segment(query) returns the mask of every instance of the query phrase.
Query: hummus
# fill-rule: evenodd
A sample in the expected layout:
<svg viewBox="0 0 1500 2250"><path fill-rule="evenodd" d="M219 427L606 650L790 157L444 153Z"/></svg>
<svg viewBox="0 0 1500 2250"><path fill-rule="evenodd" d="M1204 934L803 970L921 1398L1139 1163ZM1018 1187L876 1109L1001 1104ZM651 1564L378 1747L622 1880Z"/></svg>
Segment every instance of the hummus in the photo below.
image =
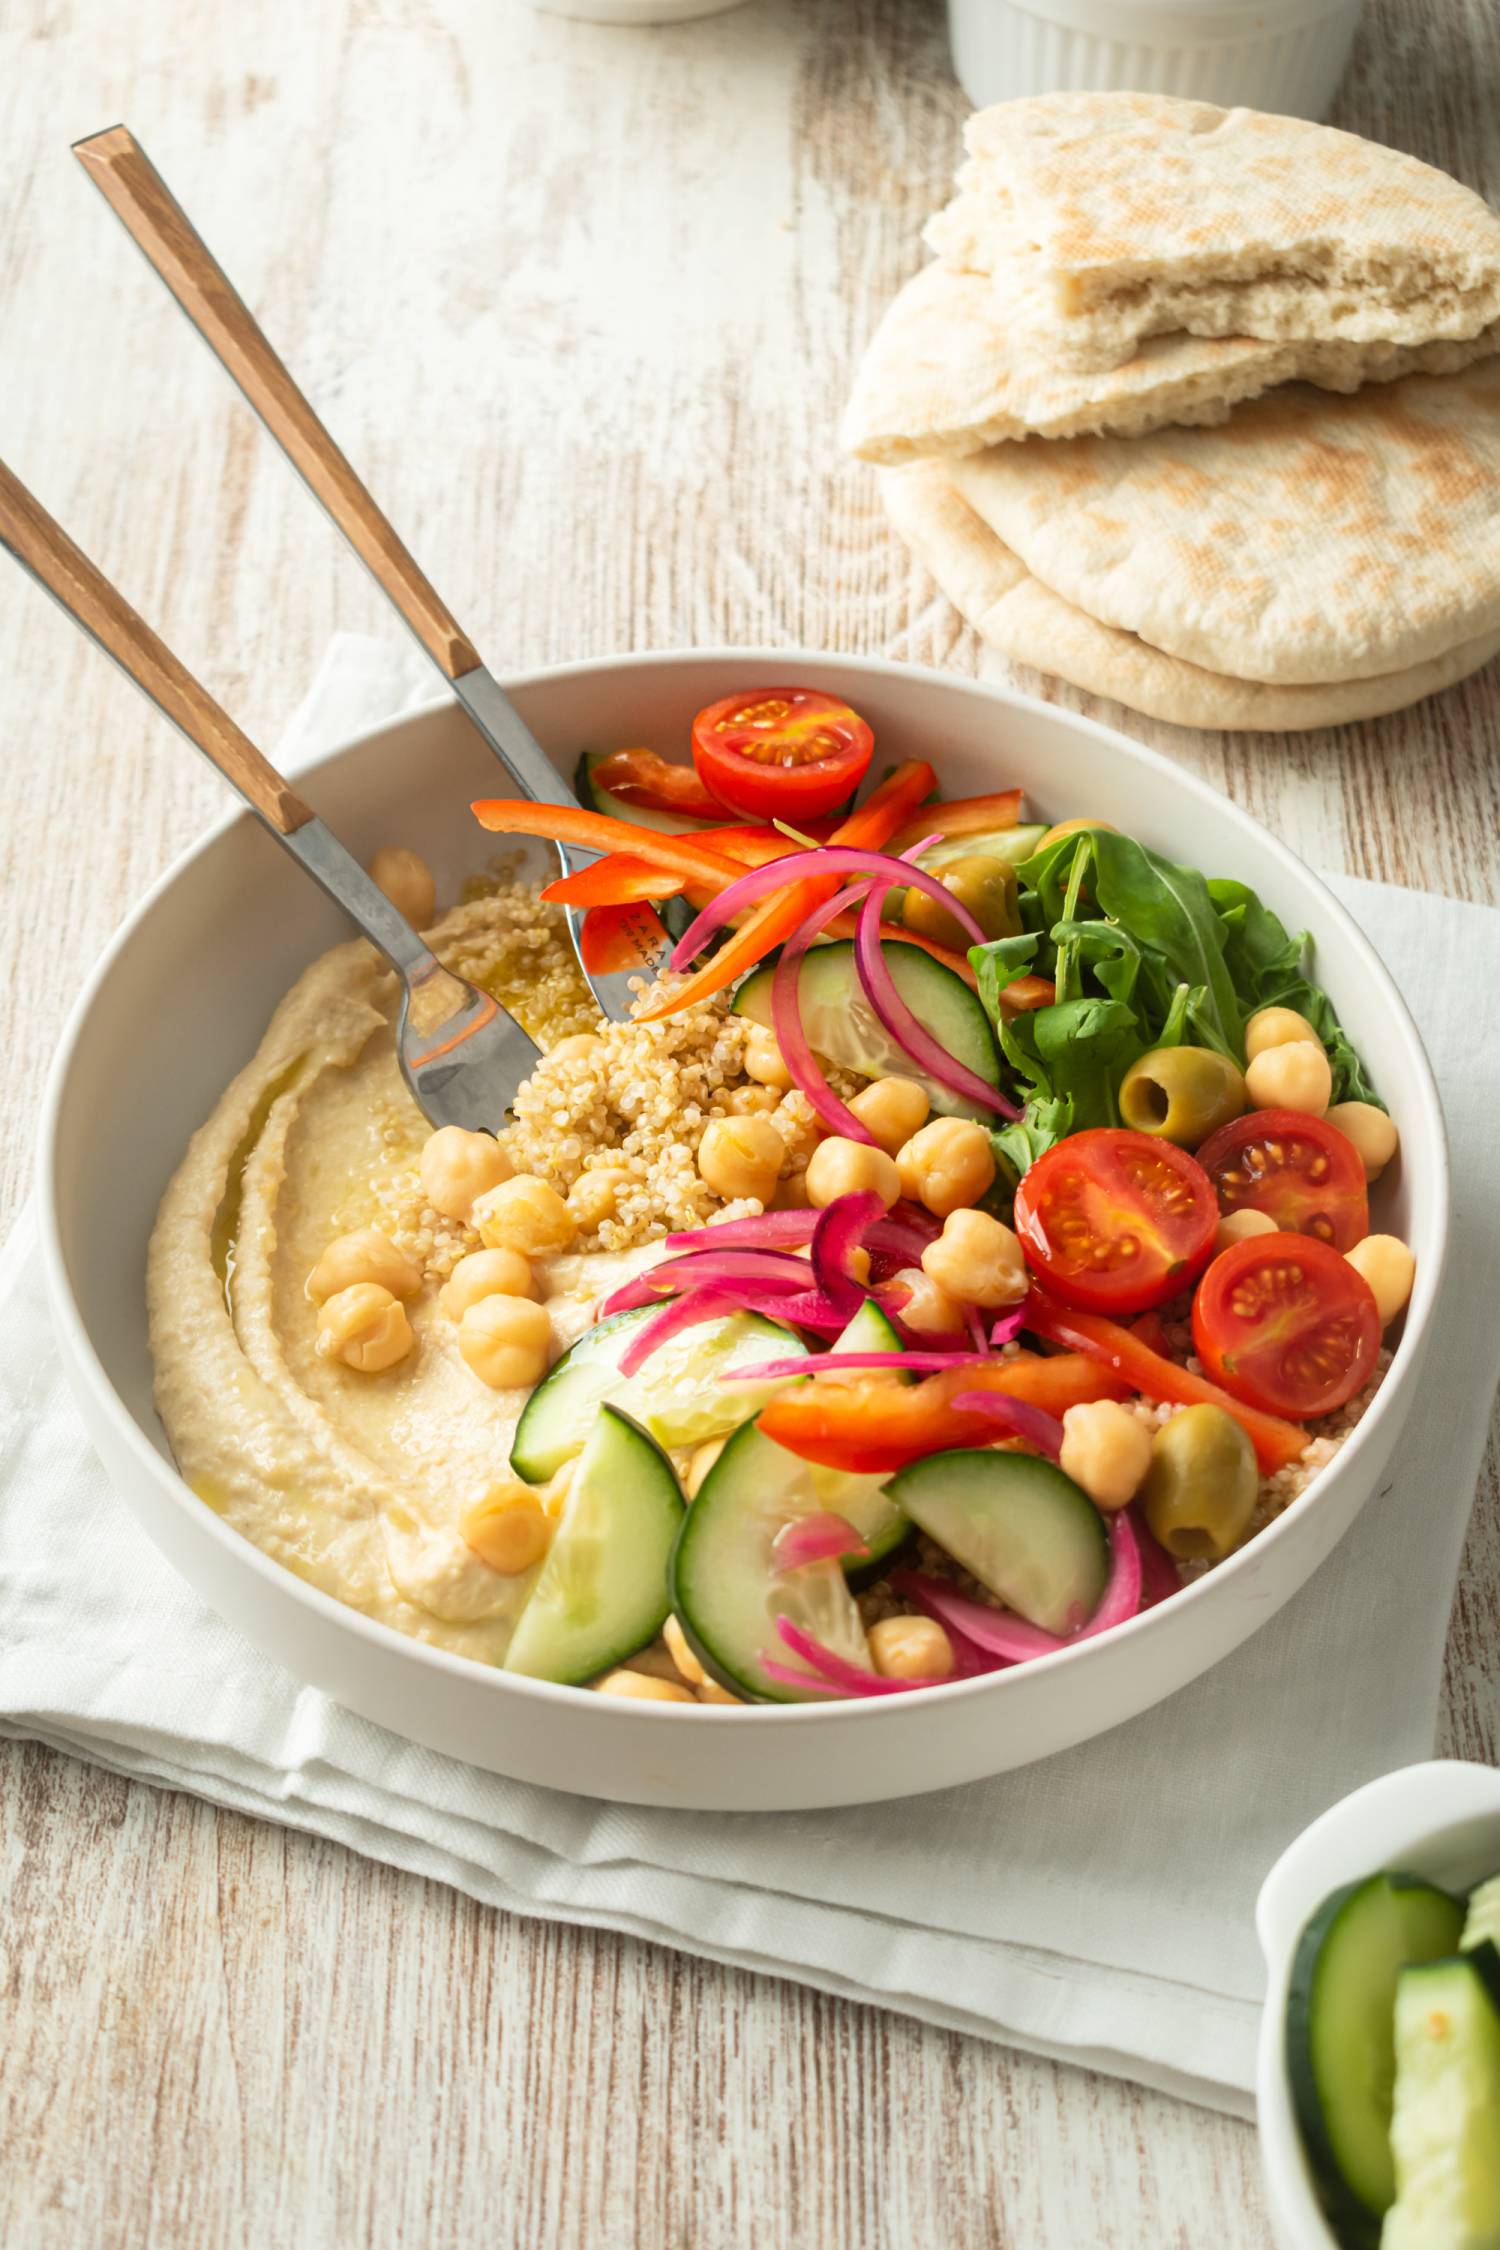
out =
<svg viewBox="0 0 1500 2250"><path fill-rule="evenodd" d="M507 1480L511 1440L527 1392L488 1390L459 1357L456 1328L437 1304L442 1280L478 1236L427 1207L417 1164L430 1128L403 1083L395 1052L396 979L362 940L334 948L306 971L278 1008L257 1051L192 1141L159 1211L148 1257L148 1306L158 1409L184 1479L227 1523L310 1584L401 1632L486 1663L499 1664L541 1565L509 1577L486 1566L458 1531L463 1513ZM397 1366L371 1376L317 1353L317 1309L304 1294L307 1277L331 1239L372 1224L387 1233L423 1271L423 1288L407 1305L415 1346ZM535 1264L537 1287L552 1323L554 1355L590 1326L598 1298L660 1253L649 1244L624 1253L574 1252ZM450 917L471 939L483 902Z"/></svg>

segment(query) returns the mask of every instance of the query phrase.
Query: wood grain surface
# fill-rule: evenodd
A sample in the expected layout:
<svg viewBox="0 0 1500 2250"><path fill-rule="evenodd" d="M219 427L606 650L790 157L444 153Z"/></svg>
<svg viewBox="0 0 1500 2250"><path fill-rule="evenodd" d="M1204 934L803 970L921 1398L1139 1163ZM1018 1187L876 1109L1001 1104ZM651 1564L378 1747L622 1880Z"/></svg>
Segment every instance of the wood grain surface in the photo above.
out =
<svg viewBox="0 0 1500 2250"><path fill-rule="evenodd" d="M123 119L133 127L413 551L497 668L642 646L731 641L842 647L975 670L975 644L887 534L868 475L839 460L832 434L853 357L886 297L918 262L917 227L946 191L963 114L934 0L770 0L674 29L609 30L533 14L513 0L9 0L0 15L0 447L15 470L257 741L273 746L333 629L400 630L80 173L68 143ZM284 2246L665 2246L996 2245L1008 2250L1257 2250L1268 2241L1250 2129L1141 2091L611 1937L520 1922L318 1842L114 1779L38 1749L0 1747L0 2240L8 2250L279 2250ZM222 786L18 573L0 574L1 883L11 974L0 989L0 1224L25 1194L36 1093L64 1009L125 908L220 806ZM1090 705L1217 782L1318 864L1500 902L1500 680L1496 669L1396 719L1290 739L1197 736ZM1335 120L1419 153L1500 200L1500 14L1493 0L1373 0ZM1442 1743L1462 1756L1500 1757L1500 1497L1492 1452L1452 1623Z"/></svg>

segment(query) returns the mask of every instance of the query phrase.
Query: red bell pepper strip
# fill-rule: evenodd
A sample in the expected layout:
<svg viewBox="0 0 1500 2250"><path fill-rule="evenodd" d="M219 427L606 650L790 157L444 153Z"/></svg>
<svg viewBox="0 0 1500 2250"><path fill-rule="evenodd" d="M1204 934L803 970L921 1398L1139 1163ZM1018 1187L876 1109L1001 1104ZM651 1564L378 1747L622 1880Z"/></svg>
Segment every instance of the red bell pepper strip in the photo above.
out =
<svg viewBox="0 0 1500 2250"><path fill-rule="evenodd" d="M1132 1389L1155 1401L1183 1405L1211 1403L1233 1416L1250 1438L1263 1472L1270 1474L1299 1458L1309 1441L1305 1432L1278 1417L1245 1405L1211 1382L1153 1350L1140 1334L1099 1314L1073 1311L1034 1289L1027 1305L1025 1326L1028 1332L1085 1355L1124 1380Z"/></svg>
<svg viewBox="0 0 1500 2250"><path fill-rule="evenodd" d="M1031 973L1015 979L1000 992L1000 1005L1011 1015L1030 1012L1053 1005L1056 998L1056 988L1052 980Z"/></svg>
<svg viewBox="0 0 1500 2250"><path fill-rule="evenodd" d="M593 766L590 781L625 802L651 810L721 821L726 808L706 790L693 767L671 763L647 748L628 748L612 753Z"/></svg>
<svg viewBox="0 0 1500 2250"><path fill-rule="evenodd" d="M952 1398L963 1391L995 1391L1035 1405L1060 1418L1071 1405L1130 1396L1127 1384L1091 1358L1072 1352L1046 1358L1021 1352L987 1365L954 1368L907 1386L816 1377L776 1396L762 1411L758 1425L763 1434L809 1461L858 1473L890 1473L935 1451L994 1443L996 1422L984 1413L953 1407Z"/></svg>
<svg viewBox="0 0 1500 2250"><path fill-rule="evenodd" d="M793 933L808 914L834 894L838 881L825 878L789 883L786 889L767 898L723 946L690 977L686 985L634 1019L642 1022L658 1020L695 1006L738 979ZM890 774L870 798L834 831L832 843L882 849L895 829L935 787L934 770L924 761L910 761Z"/></svg>
<svg viewBox="0 0 1500 2250"><path fill-rule="evenodd" d="M524 799L499 798L475 801L470 808L482 827L493 832L539 836L553 842L571 842L607 855L619 852L680 874L685 882L704 882L717 890L744 874L742 865L704 847L693 837L656 832L578 807L566 807Z"/></svg>
<svg viewBox="0 0 1500 2250"><path fill-rule="evenodd" d="M539 894L542 901L596 910L646 901L659 901L680 895L684 886L680 875L624 853L612 853L549 883Z"/></svg>
<svg viewBox="0 0 1500 2250"><path fill-rule="evenodd" d="M637 909L629 903L594 906L585 914L580 925L579 950L583 967L590 975L609 975L640 967L641 961Z"/></svg>
<svg viewBox="0 0 1500 2250"><path fill-rule="evenodd" d="M1023 811L1023 793L1014 787L1001 792L922 807L892 838L890 848L899 853L929 835L946 839L991 832L1017 826Z"/></svg>

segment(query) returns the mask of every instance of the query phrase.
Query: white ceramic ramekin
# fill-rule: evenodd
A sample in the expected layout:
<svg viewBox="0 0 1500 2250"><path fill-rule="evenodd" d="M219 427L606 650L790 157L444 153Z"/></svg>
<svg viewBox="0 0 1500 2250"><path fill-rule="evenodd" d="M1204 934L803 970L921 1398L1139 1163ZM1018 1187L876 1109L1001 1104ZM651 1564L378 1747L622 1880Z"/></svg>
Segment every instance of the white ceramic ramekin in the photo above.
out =
<svg viewBox="0 0 1500 2250"><path fill-rule="evenodd" d="M954 72L975 106L1052 91L1138 91L1162 93L1318 120L1324 117L1348 59L1364 0L947 0Z"/></svg>
<svg viewBox="0 0 1500 2250"><path fill-rule="evenodd" d="M40 1209L49 1294L61 1356L98 1451L146 1530L204 1597L274 1659L355 1711L431 1747L512 1776L604 1798L708 1810L756 1811L861 1802L943 1788L1048 1756L1131 1718L1231 1653L1315 1572L1378 1485L1418 1383L1441 1286L1449 1223L1448 1157L1439 1100L1416 1028L1367 939L1292 852L1202 782L1140 743L1053 705L918 666L805 652L724 649L603 659L512 682L519 709L565 773L583 746L685 743L693 714L727 689L798 681L848 700L872 722L883 760L930 755L953 794L1020 784L1043 819L1083 812L1134 831L1166 853L1250 883L1291 928L1312 931L1321 975L1398 1120L1404 1160L1376 1189L1379 1222L1414 1247L1417 1281L1387 1381L1339 1455L1263 1534L1172 1600L1101 1636L1002 1673L901 1697L727 1710L611 1699L501 1673L389 1631L305 1584L230 1529L177 1478L154 1410L144 1304L145 1247L160 1195L183 1150L298 972L348 927L248 814L230 820L164 876L105 953L63 1036L42 1120ZM458 705L444 700L334 749L298 785L360 858L395 840L423 853L448 897L491 850L466 808L495 787L496 766ZM109 1162L100 1162L100 1117L109 1118Z"/></svg>
<svg viewBox="0 0 1500 2250"><path fill-rule="evenodd" d="M1302 1929L1326 1897L1338 1887L1379 1871L1413 1872L1460 1892L1500 1869L1500 1771L1473 1764L1435 1760L1384 1776L1332 1807L1291 1843L1268 1875L1259 1896L1255 1921L1269 1976L1257 2063L1257 2108L1266 2191L1278 2250L1338 2250L1317 2199L1295 2119L1286 2067L1284 2029L1290 1967Z"/></svg>

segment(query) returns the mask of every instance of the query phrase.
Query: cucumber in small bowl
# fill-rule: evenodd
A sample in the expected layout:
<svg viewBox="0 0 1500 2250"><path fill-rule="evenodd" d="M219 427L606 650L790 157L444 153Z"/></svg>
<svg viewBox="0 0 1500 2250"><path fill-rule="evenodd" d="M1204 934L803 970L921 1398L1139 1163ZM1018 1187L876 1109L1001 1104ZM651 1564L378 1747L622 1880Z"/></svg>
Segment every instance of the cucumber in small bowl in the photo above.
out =
<svg viewBox="0 0 1500 2250"><path fill-rule="evenodd" d="M613 1406L599 1406L568 1490L563 1515L510 1643L502 1669L563 1684L584 1683L636 1653L659 1634L668 1611L668 1564L684 1513L683 1497L670 1461L648 1434Z"/></svg>
<svg viewBox="0 0 1500 2250"><path fill-rule="evenodd" d="M1025 1454L985 1449L962 1449L930 1455L899 1472L890 1482L890 1495L924 1532L1018 1615L1050 1633L1065 1634L1087 1620L1098 1607L1111 1574L1109 1539L1102 1517L1082 1489L1051 1462Z"/></svg>
<svg viewBox="0 0 1500 2250"><path fill-rule="evenodd" d="M1341 1888L1327 1899L1302 1932L1291 1969L1286 2022L1286 2054L1293 2105L1321 2202L1341 2241L1357 2249L1378 2241L1381 2218L1395 2200L1396 2180L1391 2140L1395 2071L1394 2011L1398 1981L1405 1968L1454 1952L1465 1913L1459 1900L1420 1877L1383 1872Z"/></svg>
<svg viewBox="0 0 1500 2250"><path fill-rule="evenodd" d="M884 1029L867 1000L857 972L853 941L842 940L814 946L802 959L797 988L799 1010L809 1044L825 1060L871 1080L890 1075L910 1076L923 1085L935 1113L982 1119L990 1115L925 1075ZM897 991L916 1017L954 1057L990 1085L1000 1084L1000 1060L992 1028L975 993L962 978L917 945L890 942L884 951ZM774 967L768 964L752 972L739 986L733 1002L734 1012L774 1029L771 1001Z"/></svg>
<svg viewBox="0 0 1500 2250"><path fill-rule="evenodd" d="M1397 2191L1380 2235L1383 2250L1500 2250L1500 1956L1488 1939L1456 1955L1406 1967L1397 1978L1394 2020L1395 2086L1390 2133Z"/></svg>
<svg viewBox="0 0 1500 2250"><path fill-rule="evenodd" d="M803 1692L770 1678L760 1660L767 1654L795 1663L776 1633L775 1616L781 1612L849 1661L869 1669L870 1652L848 1582L849 1564L863 1574L883 1561L908 1534L911 1522L888 1494L887 1479L809 1464L769 1439L752 1425L732 1436L690 1506L672 1557L671 1605L698 1659L732 1692L759 1700L803 1700ZM798 1518L823 1511L843 1516L865 1541L864 1556L807 1564L778 1573L774 1545L778 1533ZM879 1306L868 1300L838 1339L834 1351L896 1351L902 1348L895 1329Z"/></svg>
<svg viewBox="0 0 1500 2250"><path fill-rule="evenodd" d="M581 1450L593 1426L595 1408L606 1402L622 1409L665 1447L692 1447L730 1431L752 1418L783 1383L749 1384L725 1381L731 1369L806 1351L798 1336L757 1314L740 1313L684 1331L669 1340L631 1376L622 1375L618 1364L634 1335L662 1308L649 1304L613 1315L587 1331L542 1379L521 1414L512 1447L511 1466L516 1475L533 1484L544 1483Z"/></svg>

